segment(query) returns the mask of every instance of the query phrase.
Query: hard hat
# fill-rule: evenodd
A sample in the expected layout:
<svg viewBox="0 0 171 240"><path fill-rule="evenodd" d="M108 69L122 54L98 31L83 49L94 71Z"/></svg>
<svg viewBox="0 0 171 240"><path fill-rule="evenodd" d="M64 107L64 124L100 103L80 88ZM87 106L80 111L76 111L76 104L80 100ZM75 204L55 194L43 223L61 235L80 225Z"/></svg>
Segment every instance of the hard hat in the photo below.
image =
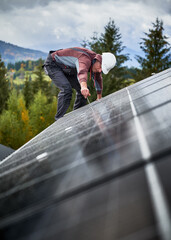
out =
<svg viewBox="0 0 171 240"><path fill-rule="evenodd" d="M106 52L102 53L102 71L105 75L106 74L114 67L116 63L116 59L114 55L115 54L113 54L109 52Z"/></svg>

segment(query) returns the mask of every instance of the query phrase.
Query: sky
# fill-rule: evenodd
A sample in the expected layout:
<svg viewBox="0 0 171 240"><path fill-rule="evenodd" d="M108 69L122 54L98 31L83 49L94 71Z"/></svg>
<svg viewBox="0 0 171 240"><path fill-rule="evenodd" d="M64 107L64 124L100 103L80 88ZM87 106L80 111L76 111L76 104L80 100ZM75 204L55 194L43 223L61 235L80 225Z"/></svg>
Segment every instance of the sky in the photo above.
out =
<svg viewBox="0 0 171 240"><path fill-rule="evenodd" d="M148 33L149 29L153 27L152 23L155 23L157 17L164 22L164 34L169 37L168 42L171 43L171 0L0 0L0 40L14 44L21 47L39 50L46 52L57 49L77 46L81 46L84 40L90 40L94 32L100 33L104 33L104 28L108 23L110 19L114 20L116 26L119 30L123 44L126 47L123 53L129 53L131 60L125 63L128 67L134 66L137 68L138 64L135 58L135 54L142 55L143 53L140 47L141 38L145 37L144 32Z"/></svg>

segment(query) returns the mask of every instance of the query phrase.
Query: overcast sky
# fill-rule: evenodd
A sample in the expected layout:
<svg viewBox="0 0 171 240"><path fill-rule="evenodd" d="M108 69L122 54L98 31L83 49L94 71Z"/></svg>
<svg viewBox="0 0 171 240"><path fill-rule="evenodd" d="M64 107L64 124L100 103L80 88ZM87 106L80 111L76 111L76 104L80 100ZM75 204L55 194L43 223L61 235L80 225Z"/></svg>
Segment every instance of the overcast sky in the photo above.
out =
<svg viewBox="0 0 171 240"><path fill-rule="evenodd" d="M142 54L139 43L144 36L144 32L148 32L149 28L152 28L152 22L155 22L157 17L164 22L165 35L170 38L168 41L171 42L171 0L86 0L0 0L0 40L15 44L19 46L43 51L47 52L52 49L65 48L65 47L80 46L84 39L90 39L94 32L100 33L104 32L104 26L108 23L110 18L115 21L115 25L119 28L119 32L121 33L123 45L126 46L125 52L131 53L131 57L133 61L127 65L134 65L136 61L132 58L136 54Z"/></svg>

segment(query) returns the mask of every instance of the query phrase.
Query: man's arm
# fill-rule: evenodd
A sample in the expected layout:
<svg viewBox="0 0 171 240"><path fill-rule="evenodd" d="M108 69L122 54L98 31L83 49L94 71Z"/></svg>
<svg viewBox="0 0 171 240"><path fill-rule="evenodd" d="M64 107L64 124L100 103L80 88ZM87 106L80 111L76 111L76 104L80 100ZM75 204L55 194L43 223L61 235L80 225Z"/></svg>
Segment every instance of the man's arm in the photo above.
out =
<svg viewBox="0 0 171 240"><path fill-rule="evenodd" d="M97 99L95 100L99 100L103 97L102 96L103 83L102 74L100 73L95 73L95 77L94 75L95 79L95 86L97 93Z"/></svg>

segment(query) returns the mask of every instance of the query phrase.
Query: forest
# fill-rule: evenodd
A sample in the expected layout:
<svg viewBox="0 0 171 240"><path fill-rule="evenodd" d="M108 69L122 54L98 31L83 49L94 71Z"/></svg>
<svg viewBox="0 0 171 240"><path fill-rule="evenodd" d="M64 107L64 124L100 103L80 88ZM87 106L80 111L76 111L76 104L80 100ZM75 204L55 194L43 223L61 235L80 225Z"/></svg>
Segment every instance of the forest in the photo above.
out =
<svg viewBox="0 0 171 240"><path fill-rule="evenodd" d="M0 143L15 149L17 149L42 131L54 122L54 118L57 107L57 96L59 91L54 85L49 77L44 72L42 68L43 62L42 58L36 61L29 60L12 63L8 63L7 68L0 57ZM103 75L103 97L104 97L123 88L135 83L158 72L165 70L171 66L171 61L170 46L164 33L163 21L156 18L156 21L152 25L148 33L144 33L145 37L141 39L140 48L146 57L136 56L135 57L141 67L139 68L129 68L124 65L129 58L129 54L123 54L124 47L122 41L122 37L119 29L115 24L114 20L110 19L108 23L104 28L104 32L99 34L94 32L93 35L90 39L83 41L81 45L90 49L100 54L103 52L111 52L116 56L117 62L116 66L107 75ZM88 85L91 93L90 102L96 101L96 94L92 80L88 80ZM75 90L73 90L73 95L71 103L67 111L68 112L72 111L75 97Z"/></svg>

